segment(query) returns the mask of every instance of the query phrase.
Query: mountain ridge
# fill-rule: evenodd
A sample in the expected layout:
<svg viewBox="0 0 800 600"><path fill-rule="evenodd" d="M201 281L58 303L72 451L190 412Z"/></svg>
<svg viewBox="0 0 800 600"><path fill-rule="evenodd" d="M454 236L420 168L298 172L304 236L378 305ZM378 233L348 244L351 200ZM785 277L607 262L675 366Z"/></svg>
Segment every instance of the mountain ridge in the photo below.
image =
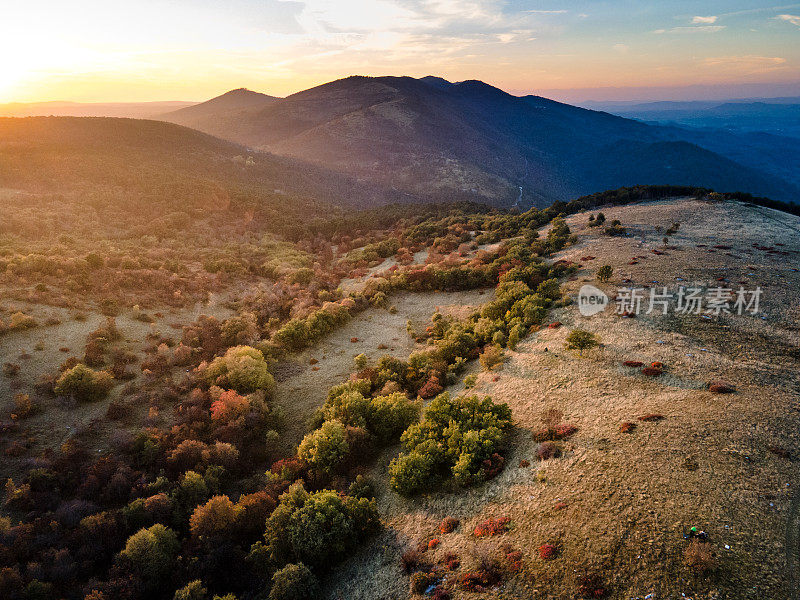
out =
<svg viewBox="0 0 800 600"><path fill-rule="evenodd" d="M712 149L701 147L687 134L683 140L676 131L600 111L572 106L537 96L515 96L479 80L468 80L454 83L431 75L422 78L349 76L233 113L210 111L189 126L254 148L294 157L409 194L437 199L476 200L508 207L518 199L520 186L524 206L538 206L603 189L635 184L674 184L738 190L793 201L799 193L795 184L755 167L738 163ZM642 151L648 157L646 162L637 159ZM175 118L174 113L162 116L167 121ZM659 151L670 157L659 161Z"/></svg>

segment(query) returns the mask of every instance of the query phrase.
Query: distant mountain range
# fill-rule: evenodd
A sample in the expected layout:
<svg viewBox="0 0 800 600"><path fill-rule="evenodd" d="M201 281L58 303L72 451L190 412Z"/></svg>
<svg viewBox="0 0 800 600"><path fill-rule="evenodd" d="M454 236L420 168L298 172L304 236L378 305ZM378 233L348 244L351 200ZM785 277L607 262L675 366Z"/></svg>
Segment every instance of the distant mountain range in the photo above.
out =
<svg viewBox="0 0 800 600"><path fill-rule="evenodd" d="M254 149L290 156L401 192L411 199L481 200L501 205L539 206L604 189L636 184L682 184L744 191L794 202L799 196L800 169L786 160L775 166L774 143L763 139L724 138L720 141L682 128L659 126L533 96L516 97L480 81L453 83L437 77L353 77L324 84L281 99L245 90L235 90L206 102L165 114L161 118L240 143ZM784 154L800 153L800 146L781 140Z"/></svg>
<svg viewBox="0 0 800 600"><path fill-rule="evenodd" d="M55 101L51 102L29 103L12 103L0 104L0 117L57 116L100 117L152 118L169 111L173 111L196 104L192 102L175 101L153 102L95 103L83 103Z"/></svg>
<svg viewBox="0 0 800 600"><path fill-rule="evenodd" d="M586 103L589 108L607 111L620 116L651 122L703 128L723 129L736 132L764 132L784 136L800 138L800 97L787 97L785 98L753 99L742 99L719 102L702 101L688 102L616 103Z"/></svg>
<svg viewBox="0 0 800 600"><path fill-rule="evenodd" d="M226 142L170 125L131 121L121 125L93 120L32 120L18 127L6 122L0 129L0 149L10 158L7 135L14 130L24 152L42 153L28 145L50 130L43 179L54 169L70 184L78 180L60 169L71 160L69 149L77 147L84 154L75 161L99 161L91 176L100 177L102 152L113 166L109 178L123 175L116 171L122 159L141 160L155 167L155 156L174 174L189 167L190 175L272 192L278 190L343 205L365 205L396 201L476 201L525 209L625 185L662 184L702 186L727 191L742 191L795 203L800 197L800 139L757 131L689 126L675 115L701 112L707 118L738 113L740 118L751 118L754 111L781 113L783 119L796 108L789 98L773 102L689 103L659 103L608 107L634 119L561 103L537 96L514 96L480 81L451 82L437 77L351 77L324 84L281 99L239 88L205 102L87 104L63 103L0 105L0 114L57 114L127 116L167 121L209 134ZM0 180L20 177L33 184L37 176L28 163L19 163L17 171L0 164ZM234 157L250 155L258 167L243 169L230 162ZM112 142L117 130L124 132L118 149ZM202 160L180 149L181 143L195 150ZM25 127L37 135L26 141ZM92 131L105 141L93 143Z"/></svg>

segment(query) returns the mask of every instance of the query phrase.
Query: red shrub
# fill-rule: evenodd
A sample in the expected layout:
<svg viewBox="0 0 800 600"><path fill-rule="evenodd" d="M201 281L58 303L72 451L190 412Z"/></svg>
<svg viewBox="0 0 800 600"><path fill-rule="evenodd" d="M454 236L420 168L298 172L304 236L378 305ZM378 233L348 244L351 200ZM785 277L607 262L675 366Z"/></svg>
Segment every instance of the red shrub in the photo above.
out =
<svg viewBox="0 0 800 600"><path fill-rule="evenodd" d="M556 458L560 456L561 452L560 448L554 443L549 441L545 441L540 444L537 449L536 452L537 459L541 461L548 460L552 458Z"/></svg>
<svg viewBox="0 0 800 600"><path fill-rule="evenodd" d="M567 503L563 501L558 501L553 507L557 510L563 510L569 507Z"/></svg>
<svg viewBox="0 0 800 600"><path fill-rule="evenodd" d="M554 329L558 328L562 326L562 324L560 321L556 321L549 324L548 327L550 329Z"/></svg>
<svg viewBox="0 0 800 600"><path fill-rule="evenodd" d="M625 366L634 368L638 368L643 366L643 363L640 361L634 361L630 360L628 361L624 361L623 364Z"/></svg>
<svg viewBox="0 0 800 600"><path fill-rule="evenodd" d="M433 538L435 539L431 539L428 543L428 548L430 549L434 549L440 544L440 540L437 538Z"/></svg>
<svg viewBox="0 0 800 600"><path fill-rule="evenodd" d="M474 530L474 535L477 537L490 537L504 533L508 531L511 519L507 517L502 517L500 518L491 518L477 525Z"/></svg>
<svg viewBox="0 0 800 600"><path fill-rule="evenodd" d="M445 589L441 587L436 587L433 592L432 597L433 600L450 600L451 598L450 592Z"/></svg>
<svg viewBox="0 0 800 600"><path fill-rule="evenodd" d="M555 432L555 439L566 439L576 433L578 429L576 426L569 424L561 424L556 427Z"/></svg>
<svg viewBox="0 0 800 600"><path fill-rule="evenodd" d="M502 471L505 461L504 457L497 453L493 453L490 459L484 460L482 464L482 470L485 478L490 479L494 477Z"/></svg>
<svg viewBox="0 0 800 600"><path fill-rule="evenodd" d="M647 367L643 368L641 372L646 376L651 377L657 377L662 375L663 371L659 368L654 367L650 366L652 367Z"/></svg>
<svg viewBox="0 0 800 600"><path fill-rule="evenodd" d="M524 460L524 459L519 462L519 467L522 468L526 468L530 466L530 462L528 460Z"/></svg>
<svg viewBox="0 0 800 600"><path fill-rule="evenodd" d="M519 572L522 568L522 553L517 550L510 550L506 554L506 558L508 562L508 570L513 573Z"/></svg>
<svg viewBox="0 0 800 600"><path fill-rule="evenodd" d="M219 399L213 402L211 406L211 418L217 421L229 421L235 419L248 413L250 409L250 401L245 397L232 390L226 390L220 394Z"/></svg>
<svg viewBox="0 0 800 600"><path fill-rule="evenodd" d="M608 593L604 585L600 576L596 574L586 574L579 578L578 583L578 593L580 597L587 598L597 599L605 597Z"/></svg>
<svg viewBox="0 0 800 600"><path fill-rule="evenodd" d="M287 481L292 481L296 479L304 469L305 465L302 460L295 456L277 461L271 466L271 471L274 473L279 475Z"/></svg>
<svg viewBox="0 0 800 600"><path fill-rule="evenodd" d="M665 418L663 415L655 413L649 413L638 417L638 421L649 422L654 422L662 420Z"/></svg>
<svg viewBox="0 0 800 600"><path fill-rule="evenodd" d="M450 533L456 529L459 524L459 520L453 517L448 516L441 521L439 525L439 531L443 534Z"/></svg>
<svg viewBox="0 0 800 600"><path fill-rule="evenodd" d="M460 561L458 556L453 553L446 553L441 562L451 571L454 571L458 569L460 565Z"/></svg>
<svg viewBox="0 0 800 600"><path fill-rule="evenodd" d="M554 544L546 543L539 546L539 556L544 560L551 560L557 557L559 550L558 546Z"/></svg>
<svg viewBox="0 0 800 600"><path fill-rule="evenodd" d="M439 381L439 378L435 375L431 375L431 376L420 389L418 393L419 397L423 399L429 399L435 397L443 391L443 388Z"/></svg>
<svg viewBox="0 0 800 600"><path fill-rule="evenodd" d="M356 343L360 340L356 337L351 337L350 341L352 342L350 343Z"/></svg>
<svg viewBox="0 0 800 600"><path fill-rule="evenodd" d="M623 422L620 426L620 432L623 433L631 433L635 430L636 426L636 424L632 422Z"/></svg>
<svg viewBox="0 0 800 600"><path fill-rule="evenodd" d="M483 567L476 571L466 573L460 577L460 582L461 586L465 591L483 592L492 587L501 581L501 572L495 565L491 565L489 569Z"/></svg>

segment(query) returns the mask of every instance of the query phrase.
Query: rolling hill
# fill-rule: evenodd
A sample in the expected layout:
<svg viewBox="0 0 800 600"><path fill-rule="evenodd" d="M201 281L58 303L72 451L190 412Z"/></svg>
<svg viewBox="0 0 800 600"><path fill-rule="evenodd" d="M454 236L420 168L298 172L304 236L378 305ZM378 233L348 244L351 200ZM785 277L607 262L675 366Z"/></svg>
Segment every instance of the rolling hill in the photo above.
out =
<svg viewBox="0 0 800 600"><path fill-rule="evenodd" d="M279 98L240 88L226 93L205 102L181 108L170 112L170 122L206 131L220 137L224 137L224 131L242 117L246 117L248 113L260 110L267 107Z"/></svg>
<svg viewBox="0 0 800 600"><path fill-rule="evenodd" d="M384 190L356 182L350 177L290 158L251 152L237 144L219 139L192 129L160 121L107 118L51 117L0 118L0 188L38 194L50 194L96 200L97 204L136 216L161 214L165 211L220 210L235 207L272 211L275 218L293 214L307 219L323 205L328 212L335 206L366 206L391 200Z"/></svg>
<svg viewBox="0 0 800 600"><path fill-rule="evenodd" d="M474 199L501 205L539 206L602 189L638 184L697 185L728 190L740 190L794 202L799 193L795 185L775 175L736 161L675 132L677 128L664 128L535 96L515 97L480 81L453 83L437 77L353 77L324 84L281 99L253 97L253 92L238 90L203 104L167 114L162 117L255 148L308 161L418 197L455 200Z"/></svg>

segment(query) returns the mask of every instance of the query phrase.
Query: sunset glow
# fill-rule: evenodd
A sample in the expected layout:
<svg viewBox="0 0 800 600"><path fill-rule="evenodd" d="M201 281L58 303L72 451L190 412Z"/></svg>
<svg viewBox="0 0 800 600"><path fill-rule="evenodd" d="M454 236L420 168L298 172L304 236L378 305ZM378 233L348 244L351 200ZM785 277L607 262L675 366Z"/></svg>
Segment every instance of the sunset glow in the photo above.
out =
<svg viewBox="0 0 800 600"><path fill-rule="evenodd" d="M483 0L377 1L366 3L350 0L233 0L225 3L199 0L119 2L36 0L5 7L0 25L0 102L61 100L90 101L199 100L242 86L275 95L285 95L332 79L357 73L368 75L403 74L422 76L432 73L453 80L479 78L513 92L583 88L758 84L789 84L800 79L800 4L766 5L754 1L670 2L571 1L557 3Z"/></svg>

